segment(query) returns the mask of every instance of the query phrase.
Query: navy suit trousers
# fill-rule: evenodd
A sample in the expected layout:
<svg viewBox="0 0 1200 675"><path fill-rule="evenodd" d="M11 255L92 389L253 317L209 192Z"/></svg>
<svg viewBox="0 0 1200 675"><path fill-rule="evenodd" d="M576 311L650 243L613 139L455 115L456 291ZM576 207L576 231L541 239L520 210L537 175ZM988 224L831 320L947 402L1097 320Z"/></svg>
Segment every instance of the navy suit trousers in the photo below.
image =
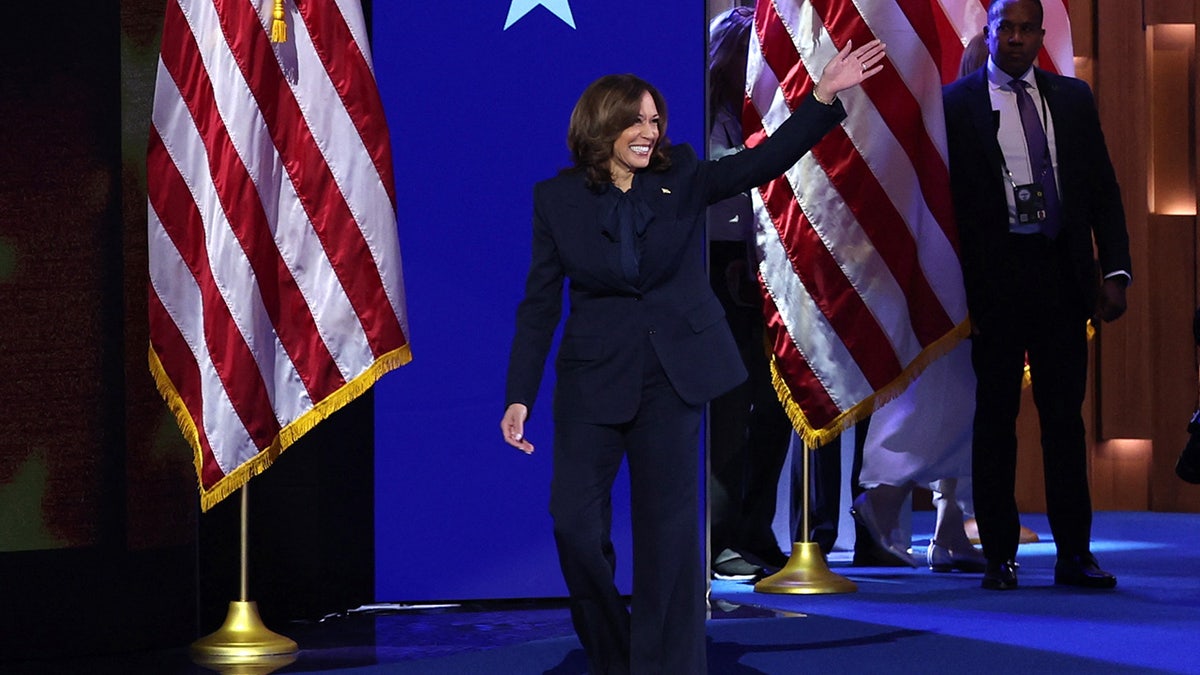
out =
<svg viewBox="0 0 1200 675"><path fill-rule="evenodd" d="M573 623L586 652L591 673L675 673L702 674L706 672L705 639L706 600L699 514L699 433L703 407L686 404L674 391L653 352L648 348L640 403L634 419L618 424L593 424L569 420L556 420L553 475L550 507L560 562L568 589ZM613 580L617 561L611 539L611 489L623 457L627 458L631 485L631 509L633 544L633 585L631 605L628 610Z"/></svg>

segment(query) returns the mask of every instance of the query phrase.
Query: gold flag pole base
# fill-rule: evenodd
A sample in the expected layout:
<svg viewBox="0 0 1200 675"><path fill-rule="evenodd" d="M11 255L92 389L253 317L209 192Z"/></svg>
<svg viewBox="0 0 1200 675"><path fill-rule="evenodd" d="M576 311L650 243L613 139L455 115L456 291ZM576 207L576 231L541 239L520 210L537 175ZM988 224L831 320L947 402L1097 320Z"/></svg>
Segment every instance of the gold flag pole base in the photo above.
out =
<svg viewBox="0 0 1200 675"><path fill-rule="evenodd" d="M795 542L789 560L780 571L757 582L754 587L755 592L783 594L825 594L854 592L858 589L852 581L832 572L829 568L817 542Z"/></svg>
<svg viewBox="0 0 1200 675"><path fill-rule="evenodd" d="M810 478L810 464L811 460L808 444L806 442L802 450L802 522L801 526L802 540L793 543L791 557L780 571L757 582L754 587L756 592L783 594L824 594L856 592L857 588L853 582L830 571L818 544L809 540Z"/></svg>
<svg viewBox="0 0 1200 675"><path fill-rule="evenodd" d="M223 675L266 675L295 661L299 650L296 642L266 628L259 615L256 602L249 601L248 558L248 517L249 501L248 484L241 487L240 531L240 600L231 602L224 624L216 631L192 643L190 650L193 663L220 671Z"/></svg>
<svg viewBox="0 0 1200 675"><path fill-rule="evenodd" d="M251 601L232 601L226 619L219 630L192 643L190 651L194 661L204 664L249 664L256 662L276 668L295 660L298 649L297 643L291 639L273 632L264 625L259 616L256 603Z"/></svg>

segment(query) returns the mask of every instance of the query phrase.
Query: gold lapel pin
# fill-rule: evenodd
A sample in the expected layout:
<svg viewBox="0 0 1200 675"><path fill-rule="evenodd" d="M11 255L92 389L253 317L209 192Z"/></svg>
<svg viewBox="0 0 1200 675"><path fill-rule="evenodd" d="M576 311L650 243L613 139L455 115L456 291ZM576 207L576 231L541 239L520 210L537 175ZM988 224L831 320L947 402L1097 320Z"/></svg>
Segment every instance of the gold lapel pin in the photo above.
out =
<svg viewBox="0 0 1200 675"><path fill-rule="evenodd" d="M671 194L671 190L665 187L660 188L663 194Z"/></svg>

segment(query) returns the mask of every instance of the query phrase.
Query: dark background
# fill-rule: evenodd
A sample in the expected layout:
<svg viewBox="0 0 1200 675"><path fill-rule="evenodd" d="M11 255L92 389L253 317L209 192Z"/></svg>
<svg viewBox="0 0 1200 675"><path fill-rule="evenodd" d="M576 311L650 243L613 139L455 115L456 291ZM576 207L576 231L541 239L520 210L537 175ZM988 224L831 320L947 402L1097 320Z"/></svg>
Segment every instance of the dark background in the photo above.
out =
<svg viewBox="0 0 1200 675"><path fill-rule="evenodd" d="M164 0L126 0L120 3L69 0L57 3L16 3L5 12L7 29L0 56L0 661L181 646L219 627L230 601L238 600L240 494L201 515L191 453L153 385L147 366L145 151ZM373 397L370 393L341 410L286 451L271 470L251 482L249 592L268 625L288 618L313 618L373 600Z"/></svg>

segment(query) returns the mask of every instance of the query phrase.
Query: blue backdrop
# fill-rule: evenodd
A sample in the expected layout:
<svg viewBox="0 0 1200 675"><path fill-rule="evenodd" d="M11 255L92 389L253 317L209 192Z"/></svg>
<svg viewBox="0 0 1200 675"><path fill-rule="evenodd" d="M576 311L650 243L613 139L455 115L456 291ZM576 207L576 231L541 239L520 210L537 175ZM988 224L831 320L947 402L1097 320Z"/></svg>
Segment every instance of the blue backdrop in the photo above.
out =
<svg viewBox="0 0 1200 675"><path fill-rule="evenodd" d="M411 364L385 377L376 388L376 596L381 602L564 596L547 511L551 453L552 360L526 434L538 449L529 457L503 444L499 434L508 346L529 260L532 185L570 163L564 140L570 111L582 90L597 77L612 72L633 72L658 86L668 102L670 139L704 150L705 4L691 0L544 0L477 0L473 2L374 3L373 36L375 67L388 116L395 156L398 218L414 358ZM628 488L623 475L613 508L620 585L629 592Z"/></svg>

